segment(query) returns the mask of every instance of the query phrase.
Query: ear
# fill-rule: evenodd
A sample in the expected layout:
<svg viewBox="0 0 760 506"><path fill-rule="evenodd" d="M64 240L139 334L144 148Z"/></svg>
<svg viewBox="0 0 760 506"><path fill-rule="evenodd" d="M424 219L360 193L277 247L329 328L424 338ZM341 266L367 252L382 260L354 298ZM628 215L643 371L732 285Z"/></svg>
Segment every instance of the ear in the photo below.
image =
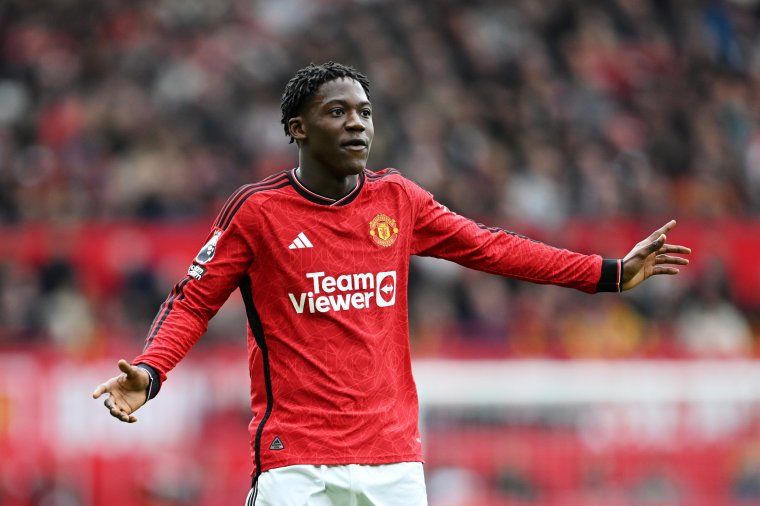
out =
<svg viewBox="0 0 760 506"><path fill-rule="evenodd" d="M289 131L292 137L297 141L302 141L306 139L306 130L304 124L303 118L301 116L297 116L289 119L288 124Z"/></svg>

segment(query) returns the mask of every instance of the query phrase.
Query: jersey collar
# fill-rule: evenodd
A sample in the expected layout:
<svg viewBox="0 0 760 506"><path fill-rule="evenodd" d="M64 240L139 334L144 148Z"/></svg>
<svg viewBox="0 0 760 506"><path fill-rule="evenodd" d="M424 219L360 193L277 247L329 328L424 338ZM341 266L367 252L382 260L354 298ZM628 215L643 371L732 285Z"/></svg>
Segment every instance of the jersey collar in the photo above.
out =
<svg viewBox="0 0 760 506"><path fill-rule="evenodd" d="M342 206L348 204L353 201L360 192L365 180L365 175L363 170L359 175L357 185L347 194L338 200L320 195L306 188L300 181L296 175L296 170L294 167L288 174L292 184L296 191L305 198L310 201L321 205L332 206Z"/></svg>

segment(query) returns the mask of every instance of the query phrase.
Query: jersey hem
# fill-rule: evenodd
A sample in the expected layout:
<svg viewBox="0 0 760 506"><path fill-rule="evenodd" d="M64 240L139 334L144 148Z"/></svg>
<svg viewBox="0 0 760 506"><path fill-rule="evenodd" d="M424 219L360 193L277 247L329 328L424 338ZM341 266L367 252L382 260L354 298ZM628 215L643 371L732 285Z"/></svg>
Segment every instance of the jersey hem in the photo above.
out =
<svg viewBox="0 0 760 506"><path fill-rule="evenodd" d="M329 466L348 465L378 465L393 464L407 462L418 462L423 463L425 462L421 454L410 454L381 458L373 458L329 459L322 459L313 461L303 460L291 461L266 465L262 465L261 470L257 471L255 470L250 473L252 477L270 470L285 467L296 465L309 465L318 466L325 465Z"/></svg>

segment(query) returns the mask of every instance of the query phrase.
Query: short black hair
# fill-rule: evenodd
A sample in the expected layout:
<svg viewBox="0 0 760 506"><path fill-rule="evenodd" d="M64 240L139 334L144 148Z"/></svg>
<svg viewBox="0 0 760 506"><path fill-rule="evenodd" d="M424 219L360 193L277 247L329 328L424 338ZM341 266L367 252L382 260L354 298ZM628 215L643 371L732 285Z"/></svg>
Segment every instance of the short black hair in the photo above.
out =
<svg viewBox="0 0 760 506"><path fill-rule="evenodd" d="M290 119L300 114L305 104L316 92L322 84L340 78L349 78L359 82L368 98L370 98L369 81L366 76L352 67L331 61L319 65L311 64L297 71L287 84L281 98L282 122L286 134L292 143L294 139L290 133L288 123Z"/></svg>

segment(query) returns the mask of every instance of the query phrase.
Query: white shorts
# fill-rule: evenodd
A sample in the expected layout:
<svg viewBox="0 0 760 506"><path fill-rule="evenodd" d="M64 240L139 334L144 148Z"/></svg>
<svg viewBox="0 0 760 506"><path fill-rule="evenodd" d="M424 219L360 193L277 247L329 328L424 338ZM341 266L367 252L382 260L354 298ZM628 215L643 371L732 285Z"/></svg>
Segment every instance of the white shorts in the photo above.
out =
<svg viewBox="0 0 760 506"><path fill-rule="evenodd" d="M272 469L261 474L246 498L245 506L427 506L426 490L422 463L417 461L383 465L336 465L332 466L296 465Z"/></svg>

